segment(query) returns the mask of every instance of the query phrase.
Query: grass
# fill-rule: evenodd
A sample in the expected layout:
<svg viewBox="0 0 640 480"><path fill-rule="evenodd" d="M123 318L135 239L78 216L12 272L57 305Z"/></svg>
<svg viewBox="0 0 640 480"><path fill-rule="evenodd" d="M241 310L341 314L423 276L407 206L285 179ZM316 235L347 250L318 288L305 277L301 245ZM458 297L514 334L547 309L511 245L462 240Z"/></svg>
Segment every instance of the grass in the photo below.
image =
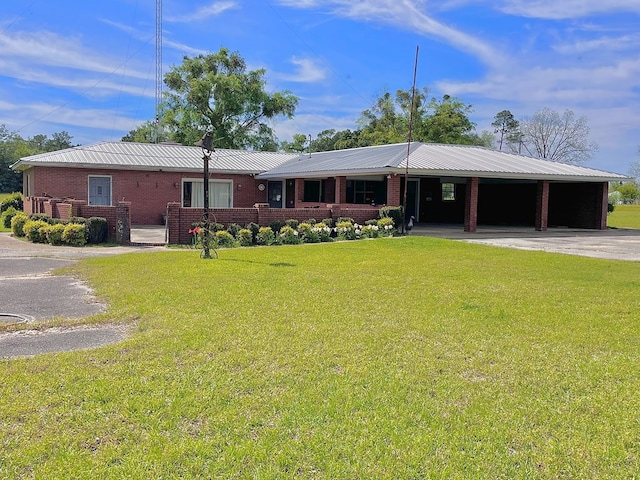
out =
<svg viewBox="0 0 640 480"><path fill-rule="evenodd" d="M76 274L89 279L99 295L109 300L111 311L92 320L129 322L137 327L126 342L93 350L0 361L0 478L343 478L631 478L640 471L640 264L496 248L428 238L406 238L302 246L221 250L219 260L201 261L195 251L177 251L89 259L71 268Z"/></svg>
<svg viewBox="0 0 640 480"><path fill-rule="evenodd" d="M640 205L617 205L612 213L609 214L607 223L609 227L620 228L636 228L640 229Z"/></svg>

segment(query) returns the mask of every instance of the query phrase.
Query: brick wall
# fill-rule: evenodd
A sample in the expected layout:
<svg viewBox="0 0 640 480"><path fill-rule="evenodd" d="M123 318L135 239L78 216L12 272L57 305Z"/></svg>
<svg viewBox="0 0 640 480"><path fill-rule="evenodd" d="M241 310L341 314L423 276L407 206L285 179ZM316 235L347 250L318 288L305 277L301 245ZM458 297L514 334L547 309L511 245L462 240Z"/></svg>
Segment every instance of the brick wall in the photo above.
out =
<svg viewBox="0 0 640 480"><path fill-rule="evenodd" d="M210 209L209 214L209 221L220 223L227 226L232 223L236 223L242 226L252 222L262 226L268 226L271 222L278 221L283 222L290 219L294 219L303 222L312 218L319 222L326 218L330 218L335 221L341 216L354 218L357 222L363 224L366 220L379 218L379 208L365 206L360 207L340 205L335 205L330 208L292 208L286 209L274 208ZM176 202L168 205L169 244L190 244L192 239L188 232L194 223L202 222L203 209L181 208L180 203Z"/></svg>
<svg viewBox="0 0 640 480"><path fill-rule="evenodd" d="M112 206L121 201L131 202L131 221L133 225L163 224L168 202L182 202L182 179L200 180L203 175L199 172L181 172L144 171L50 167L34 167L33 172L34 197L52 197L60 199L67 198L88 201L88 175L111 176L112 192ZM266 186L266 181L255 179L252 175L216 174L210 174L211 179L233 181L233 206L237 208L250 208L256 203L267 203L267 188L261 191L257 186L262 183Z"/></svg>

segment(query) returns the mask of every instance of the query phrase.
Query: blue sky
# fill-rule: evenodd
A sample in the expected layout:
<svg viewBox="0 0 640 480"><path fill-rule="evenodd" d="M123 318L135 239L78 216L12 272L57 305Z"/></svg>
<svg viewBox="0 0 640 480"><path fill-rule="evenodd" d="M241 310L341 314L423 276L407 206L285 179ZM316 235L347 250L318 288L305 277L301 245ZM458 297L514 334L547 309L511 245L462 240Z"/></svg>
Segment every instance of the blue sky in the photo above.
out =
<svg viewBox="0 0 640 480"><path fill-rule="evenodd" d="M472 118L479 132L488 129L496 113L507 108L520 120L547 106L561 113L567 108L586 118L599 149L588 166L625 174L638 157L640 130L640 0L228 0L163 1L163 71L181 63L183 56L217 51L221 46L240 52L251 69L266 68L269 91L289 90L301 99L294 119L273 123L280 140L289 140L294 132L315 135L325 129L354 128L359 115L382 93L411 87L416 46L420 47L417 86L429 88L432 96L452 95L473 106ZM153 119L155 99L155 0L111 0L107 2L78 2L74 0L6 0L0 13L0 123L25 137L65 130L80 144L119 139L143 121Z"/></svg>

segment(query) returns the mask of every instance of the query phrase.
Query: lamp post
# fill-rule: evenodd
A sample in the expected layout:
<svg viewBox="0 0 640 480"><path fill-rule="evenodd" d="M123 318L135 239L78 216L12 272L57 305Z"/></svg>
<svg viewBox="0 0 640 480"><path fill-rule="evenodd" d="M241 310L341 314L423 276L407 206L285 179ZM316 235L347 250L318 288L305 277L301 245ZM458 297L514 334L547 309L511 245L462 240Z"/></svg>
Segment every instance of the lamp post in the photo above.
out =
<svg viewBox="0 0 640 480"><path fill-rule="evenodd" d="M209 161L211 157L211 153L215 151L213 144L213 137L211 132L207 131L199 141L195 145L201 147L203 152L204 170L203 179L204 177L204 206L203 221L204 225L203 240L203 251L202 258L211 259L210 248L209 201Z"/></svg>

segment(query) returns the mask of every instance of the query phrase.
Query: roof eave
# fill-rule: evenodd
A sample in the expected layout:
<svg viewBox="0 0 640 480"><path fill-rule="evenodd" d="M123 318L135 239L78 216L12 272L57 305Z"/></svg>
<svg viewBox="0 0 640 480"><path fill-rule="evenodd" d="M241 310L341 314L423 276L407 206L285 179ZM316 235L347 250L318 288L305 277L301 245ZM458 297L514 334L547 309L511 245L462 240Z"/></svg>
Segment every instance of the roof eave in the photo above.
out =
<svg viewBox="0 0 640 480"><path fill-rule="evenodd" d="M145 171L162 172L203 173L203 168L180 167L164 166L140 166L104 164L86 163L68 163L46 162L30 163L19 161L9 167L17 171L23 171L33 167L79 168L83 168L95 170L114 170ZM231 169L220 169L210 168L210 173L244 175L257 175L265 171L263 170L249 169L245 170Z"/></svg>
<svg viewBox="0 0 640 480"><path fill-rule="evenodd" d="M602 182L619 181L629 178L619 175L613 174L609 176L571 175L546 173L548 174L530 173L504 172L470 171L413 169L409 168L409 175L433 176L442 177L472 177L497 179L542 180L589 182ZM405 173L405 168L396 168L391 171L396 174Z"/></svg>

